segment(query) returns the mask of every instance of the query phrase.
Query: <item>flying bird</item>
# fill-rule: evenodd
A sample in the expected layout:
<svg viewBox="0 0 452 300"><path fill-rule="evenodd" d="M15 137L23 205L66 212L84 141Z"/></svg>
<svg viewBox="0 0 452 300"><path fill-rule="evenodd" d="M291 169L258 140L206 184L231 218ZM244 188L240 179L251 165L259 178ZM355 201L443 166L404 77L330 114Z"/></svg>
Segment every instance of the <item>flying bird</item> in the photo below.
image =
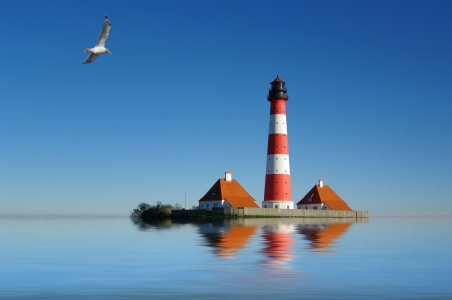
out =
<svg viewBox="0 0 452 300"><path fill-rule="evenodd" d="M107 53L112 54L110 50L105 47L105 43L110 33L110 29L111 27L110 22L107 17L108 16L105 16L103 26L98 38L98 40L96 46L92 48L88 48L83 51L86 53L90 53L89 55L83 63L84 64L90 63L94 61L98 56L99 54L103 54Z"/></svg>

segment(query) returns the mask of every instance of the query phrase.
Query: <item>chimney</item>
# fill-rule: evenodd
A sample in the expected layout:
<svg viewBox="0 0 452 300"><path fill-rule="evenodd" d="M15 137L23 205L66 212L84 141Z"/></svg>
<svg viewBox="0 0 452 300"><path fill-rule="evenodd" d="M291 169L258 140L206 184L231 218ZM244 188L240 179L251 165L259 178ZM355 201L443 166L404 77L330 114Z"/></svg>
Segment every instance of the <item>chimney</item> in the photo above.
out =
<svg viewBox="0 0 452 300"><path fill-rule="evenodd" d="M323 180L321 179L319 179L319 187L322 188L323 188Z"/></svg>
<svg viewBox="0 0 452 300"><path fill-rule="evenodd" d="M225 174L225 180L227 181L231 181L232 179L232 172L228 171L226 171Z"/></svg>

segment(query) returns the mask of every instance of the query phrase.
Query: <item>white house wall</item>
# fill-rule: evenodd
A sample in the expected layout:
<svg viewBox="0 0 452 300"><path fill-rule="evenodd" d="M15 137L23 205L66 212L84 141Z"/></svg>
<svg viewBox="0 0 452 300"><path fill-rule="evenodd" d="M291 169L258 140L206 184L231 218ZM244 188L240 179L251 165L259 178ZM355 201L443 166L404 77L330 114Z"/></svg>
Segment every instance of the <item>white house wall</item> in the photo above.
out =
<svg viewBox="0 0 452 300"><path fill-rule="evenodd" d="M209 201L200 201L199 204L199 209L206 209L210 211L211 211L213 207L218 207L231 208L232 206L227 201L223 200L211 200ZM217 206L214 205L216 204Z"/></svg>
<svg viewBox="0 0 452 300"><path fill-rule="evenodd" d="M307 204L297 205L297 209L307 209L314 210L315 208L313 207L317 207L316 209L319 210L331 210L326 204L322 203L320 204Z"/></svg>

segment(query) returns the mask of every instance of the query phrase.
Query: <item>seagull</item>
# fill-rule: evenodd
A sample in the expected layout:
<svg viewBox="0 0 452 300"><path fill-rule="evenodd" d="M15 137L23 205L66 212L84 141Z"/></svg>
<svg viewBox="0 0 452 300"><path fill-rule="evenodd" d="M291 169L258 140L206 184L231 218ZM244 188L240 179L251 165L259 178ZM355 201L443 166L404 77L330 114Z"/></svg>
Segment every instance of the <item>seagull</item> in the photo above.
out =
<svg viewBox="0 0 452 300"><path fill-rule="evenodd" d="M98 38L98 42L94 48L88 48L83 51L86 53L90 53L89 55L83 63L84 64L90 63L94 61L98 56L99 54L103 54L107 53L112 54L112 53L109 49L105 48L105 43L109 35L111 26L107 16L105 16L103 26Z"/></svg>

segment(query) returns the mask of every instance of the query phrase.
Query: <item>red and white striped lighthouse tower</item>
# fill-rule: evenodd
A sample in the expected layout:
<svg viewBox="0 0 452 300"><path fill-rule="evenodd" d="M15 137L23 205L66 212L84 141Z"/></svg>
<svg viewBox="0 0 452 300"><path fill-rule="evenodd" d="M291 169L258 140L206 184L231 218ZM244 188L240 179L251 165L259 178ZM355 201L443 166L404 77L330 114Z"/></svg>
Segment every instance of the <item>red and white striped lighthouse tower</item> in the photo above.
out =
<svg viewBox="0 0 452 300"><path fill-rule="evenodd" d="M286 106L285 104L288 99L287 91L285 87L285 82L278 77L272 82L267 98L270 103L270 118L268 142L266 169L264 200L262 203L263 208L293 209L293 204L291 190L288 140L286 114Z"/></svg>

